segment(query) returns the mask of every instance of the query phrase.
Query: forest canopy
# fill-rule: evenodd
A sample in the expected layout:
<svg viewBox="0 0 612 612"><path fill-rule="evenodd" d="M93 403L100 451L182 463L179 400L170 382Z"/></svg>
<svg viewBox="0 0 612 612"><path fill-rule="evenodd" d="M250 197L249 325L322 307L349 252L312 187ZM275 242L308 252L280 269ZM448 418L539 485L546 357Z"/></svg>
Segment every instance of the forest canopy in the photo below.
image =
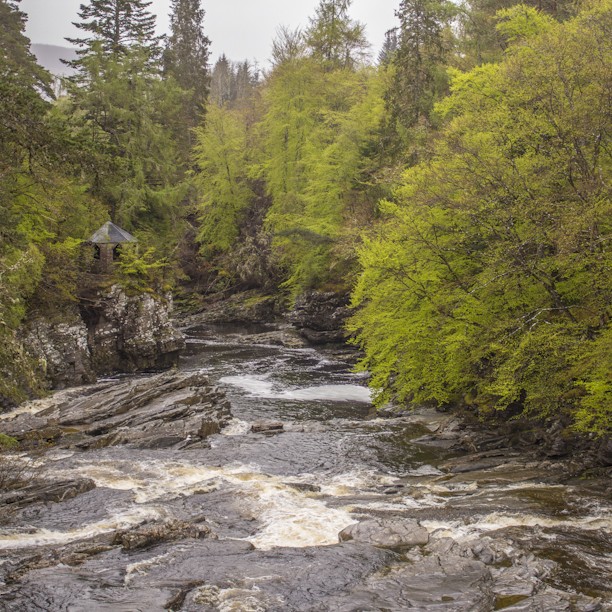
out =
<svg viewBox="0 0 612 612"><path fill-rule="evenodd" d="M19 329L33 312L59 311L76 300L85 268L80 244L104 221L112 219L138 238L143 255L132 253L133 262L164 269L182 298L254 288L277 295L288 306L305 291L329 291L352 296L351 334L364 353L360 367L369 372L378 403L464 406L483 416L554 418L596 435L609 432L612 401L610 134L612 12L610 0L515 3L511 0L398 0L396 28L388 32L382 50L370 50L363 25L350 17L351 0L321 0L305 28L279 27L267 69L222 55L211 66L204 0L172 0L169 36L157 38L149 1L93 0L80 5L73 76L58 87L31 54L18 1L0 0L0 148L0 395L18 400L36 392L37 382L19 340Z"/></svg>

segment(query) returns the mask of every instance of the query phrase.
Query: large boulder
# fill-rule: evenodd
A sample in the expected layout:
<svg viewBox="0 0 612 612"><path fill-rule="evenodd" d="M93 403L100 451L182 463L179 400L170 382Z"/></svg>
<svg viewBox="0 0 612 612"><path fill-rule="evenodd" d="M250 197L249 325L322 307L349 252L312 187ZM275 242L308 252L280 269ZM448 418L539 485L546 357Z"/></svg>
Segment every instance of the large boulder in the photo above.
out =
<svg viewBox="0 0 612 612"><path fill-rule="evenodd" d="M398 550L405 550L414 546L428 544L429 536L427 529L421 526L418 521L410 519L387 519L379 518L364 521L349 526L339 533L339 542L352 541L370 544L377 547Z"/></svg>

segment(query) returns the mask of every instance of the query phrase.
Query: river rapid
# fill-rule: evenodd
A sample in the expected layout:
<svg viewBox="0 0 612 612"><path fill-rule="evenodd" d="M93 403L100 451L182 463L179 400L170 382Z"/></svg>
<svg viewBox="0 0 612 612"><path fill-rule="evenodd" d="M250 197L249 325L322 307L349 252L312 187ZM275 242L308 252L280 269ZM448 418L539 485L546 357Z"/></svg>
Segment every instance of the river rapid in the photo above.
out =
<svg viewBox="0 0 612 612"><path fill-rule="evenodd" d="M175 610L264 611L485 610L612 610L611 505L605 480L569 479L563 464L524 458L510 452L468 459L450 445L428 442L428 434L460 427L451 416L424 410L412 416L381 418L374 413L364 377L351 372L351 353L340 349L288 348L260 340L270 328L205 326L192 329L180 370L205 372L224 391L231 404L231 421L222 431L209 437L209 447L140 449L124 445L83 450L52 448L35 459L42 474L50 479L90 478L96 486L65 501L31 504L0 523L0 610L140 611ZM338 535L347 525L370 520L416 519L429 533L428 545L401 548L375 546L364 540L339 543ZM188 525L183 537L163 538L135 548L119 545L115 534L153 525Z"/></svg>

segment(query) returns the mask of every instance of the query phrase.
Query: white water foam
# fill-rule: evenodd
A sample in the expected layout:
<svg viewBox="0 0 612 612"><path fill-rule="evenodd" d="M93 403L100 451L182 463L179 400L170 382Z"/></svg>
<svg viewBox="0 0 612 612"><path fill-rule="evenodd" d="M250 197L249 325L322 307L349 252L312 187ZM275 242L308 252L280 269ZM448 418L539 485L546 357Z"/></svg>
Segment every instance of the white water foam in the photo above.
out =
<svg viewBox="0 0 612 612"><path fill-rule="evenodd" d="M612 517L590 516L564 520L526 514L512 515L499 512L493 512L470 524L465 524L458 521L421 521L422 525L427 528L429 532L437 537L451 537L458 540L469 539L483 533L509 527L538 527L549 528L570 527L588 531L600 529L608 533L612 533Z"/></svg>
<svg viewBox="0 0 612 612"><path fill-rule="evenodd" d="M165 553L128 565L126 568L126 573L124 579L124 585L128 586L136 575L141 575L146 574L148 570L164 561L171 556L170 553Z"/></svg>
<svg viewBox="0 0 612 612"><path fill-rule="evenodd" d="M237 418L232 418L228 424L222 429L221 434L223 436L239 436L246 435L250 430L251 425L250 423Z"/></svg>
<svg viewBox="0 0 612 612"><path fill-rule="evenodd" d="M167 514L162 508L152 507L135 507L103 520L64 532L42 529L26 533L8 533L0 531L0 549L15 549L28 547L63 544L93 537L102 534L137 526L147 521L164 518Z"/></svg>
<svg viewBox="0 0 612 612"><path fill-rule="evenodd" d="M254 396L270 399L283 399L301 401L325 400L332 401L349 401L371 403L371 391L366 387L351 384L325 385L279 391L275 389L274 383L270 381L268 376L244 375L237 376L227 376L220 379L220 383L235 386Z"/></svg>
<svg viewBox="0 0 612 612"><path fill-rule="evenodd" d="M299 491L283 482L283 477L266 475L260 472L257 466L236 464L218 467L159 461L129 462L126 466L136 473L142 473L141 477L131 476L125 473L120 462L88 464L83 464L73 470L75 474L93 479L97 486L133 491L136 504L146 504L156 501L213 490L225 482L237 489L236 499L258 520L263 523L263 528L249 539L257 548L268 549L278 546L295 547L336 544L338 532L354 521L348 511L330 508L311 493ZM60 473L67 477L73 474L70 469Z"/></svg>

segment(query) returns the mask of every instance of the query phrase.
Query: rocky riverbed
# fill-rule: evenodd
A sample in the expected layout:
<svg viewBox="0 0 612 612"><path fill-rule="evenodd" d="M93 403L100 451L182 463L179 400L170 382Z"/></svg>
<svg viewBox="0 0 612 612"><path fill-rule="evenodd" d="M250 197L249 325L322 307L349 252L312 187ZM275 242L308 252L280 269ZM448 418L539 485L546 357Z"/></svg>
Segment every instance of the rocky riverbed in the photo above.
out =
<svg viewBox="0 0 612 612"><path fill-rule="evenodd" d="M95 385L64 391L3 416L0 430L30 444L35 454L4 455L5 474L14 470L27 484L1 493L2 521L0 528L0 610L136 610L345 611L370 610L580 610L611 610L612 540L608 470L603 467L585 475L578 461L516 451L481 439L453 416L424 409L413 414L380 416L373 413L363 379L349 371L350 356L341 351L308 347L287 329L246 325L230 328L208 324L188 330L187 350L177 370L160 375L107 379Z"/></svg>

